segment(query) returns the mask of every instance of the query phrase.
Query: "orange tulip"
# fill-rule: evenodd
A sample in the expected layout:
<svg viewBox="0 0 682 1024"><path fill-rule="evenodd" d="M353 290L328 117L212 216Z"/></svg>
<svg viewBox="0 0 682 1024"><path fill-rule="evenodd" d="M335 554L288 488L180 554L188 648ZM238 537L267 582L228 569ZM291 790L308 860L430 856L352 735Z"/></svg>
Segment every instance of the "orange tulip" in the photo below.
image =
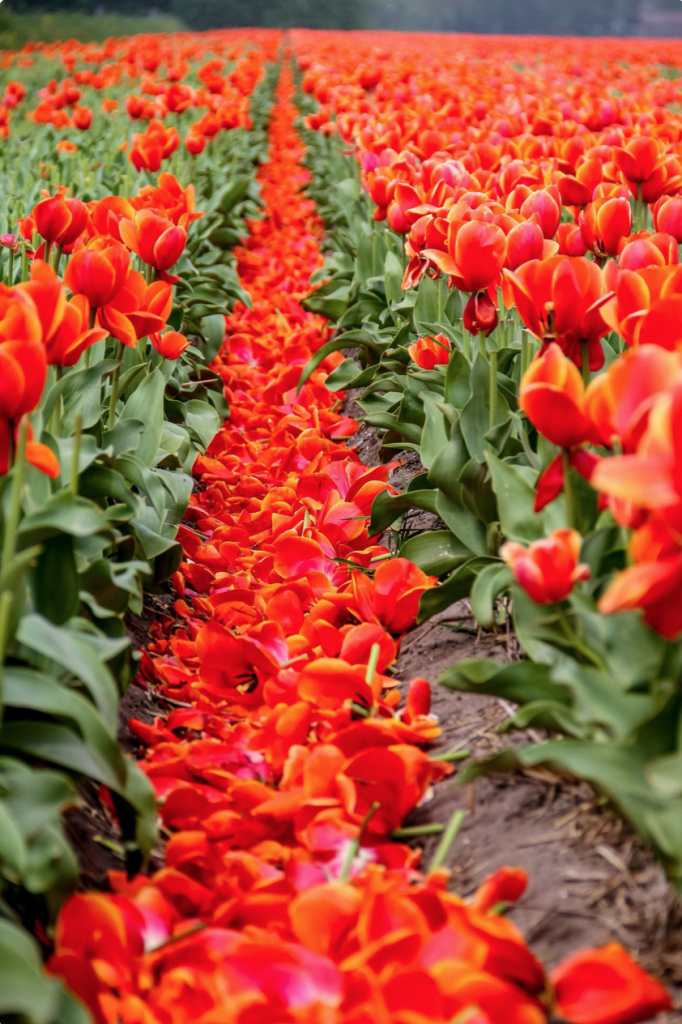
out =
<svg viewBox="0 0 682 1024"><path fill-rule="evenodd" d="M575 1024L636 1024L650 1019L658 1013L673 1008L670 996L660 983L643 971L620 945L612 943L600 949L589 950L572 955L552 972L551 979L554 989L554 1003L556 1015Z"/></svg>
<svg viewBox="0 0 682 1024"><path fill-rule="evenodd" d="M604 321L623 338L627 345L654 344L672 351L682 340L682 268L675 266L646 266L635 271L625 270L618 271L614 264L612 269L608 266L605 275L613 294L604 304L601 311Z"/></svg>
<svg viewBox="0 0 682 1024"><path fill-rule="evenodd" d="M146 263L160 271L165 271L171 268L183 252L187 238L186 230L150 209L143 209L135 213L134 221L122 218L119 224L119 229L122 241Z"/></svg>
<svg viewBox="0 0 682 1024"><path fill-rule="evenodd" d="M442 334L438 334L434 337L429 336L421 338L407 349L411 358L420 368L428 370L432 369L437 365L443 365L448 363L451 351L451 345L449 339Z"/></svg>
<svg viewBox="0 0 682 1024"><path fill-rule="evenodd" d="M43 200L35 206L32 214L38 233L48 242L55 242L68 229L72 219L72 213L63 194L58 192L55 196Z"/></svg>
<svg viewBox="0 0 682 1024"><path fill-rule="evenodd" d="M86 295L77 295L66 304L61 321L56 331L46 344L48 364L65 367L75 365L85 350L108 335L108 330L95 327L89 328L90 308Z"/></svg>
<svg viewBox="0 0 682 1024"><path fill-rule="evenodd" d="M621 196L596 201L588 205L580 216L579 225L585 247L600 257L615 256L618 252L621 239L629 237L632 227L632 213L629 201Z"/></svg>
<svg viewBox="0 0 682 1024"><path fill-rule="evenodd" d="M100 308L98 315L102 327L128 347L134 347L141 338L164 329L172 307L172 286L161 281L146 285L143 275L130 267L122 285L111 299Z"/></svg>
<svg viewBox="0 0 682 1024"><path fill-rule="evenodd" d="M93 118L93 112L90 108L77 106L73 109L73 123L75 127L82 131L86 130L91 126Z"/></svg>
<svg viewBox="0 0 682 1024"><path fill-rule="evenodd" d="M528 548L514 542L506 542L500 550L500 556L510 567L517 581L536 604L558 603L566 599L573 589L576 583L589 578L590 572L588 565L578 563L581 544L581 537L575 530L560 529L555 531L548 537L530 544Z"/></svg>
<svg viewBox="0 0 682 1024"><path fill-rule="evenodd" d="M480 292L471 295L463 311L462 319L464 328L473 334L484 333L486 337L492 333L499 321L496 307L487 292Z"/></svg>
<svg viewBox="0 0 682 1024"><path fill-rule="evenodd" d="M449 275L452 285L463 291L478 292L485 290L496 280L504 264L506 256L506 237L502 229L493 224L473 220L471 221L453 221L450 225L447 238L447 252L442 252L435 249L424 249L421 256L431 261L442 271Z"/></svg>
<svg viewBox="0 0 682 1024"><path fill-rule="evenodd" d="M160 353L163 358L170 360L176 360L189 345L190 343L186 337L182 334L174 331L168 331L162 335L157 333L150 333L150 339L156 351Z"/></svg>
<svg viewBox="0 0 682 1024"><path fill-rule="evenodd" d="M84 295L92 307L99 308L108 303L117 295L127 277L130 264L130 257L128 251L123 245L116 244L108 245L101 248L94 246L79 250L70 259L64 277L64 282L74 295Z"/></svg>
<svg viewBox="0 0 682 1024"><path fill-rule="evenodd" d="M566 358L557 344L551 344L532 361L521 381L519 393L519 405L536 429L552 443L564 448L572 448L589 441L600 442L595 429L584 408L584 385L580 374L572 361Z"/></svg>
<svg viewBox="0 0 682 1024"><path fill-rule="evenodd" d="M682 196L666 196L660 198L653 207L653 223L656 231L666 233L672 236L678 244L682 243Z"/></svg>
<svg viewBox="0 0 682 1024"><path fill-rule="evenodd" d="M610 328L601 316L601 308L608 298L604 277L595 263L582 257L570 257L557 255L541 261L530 261L513 272L504 270L505 279L511 290L516 307L528 330L545 343L556 342L567 356L578 366L582 366L583 346L587 347L588 361L590 370L600 369L605 359L600 341Z"/></svg>

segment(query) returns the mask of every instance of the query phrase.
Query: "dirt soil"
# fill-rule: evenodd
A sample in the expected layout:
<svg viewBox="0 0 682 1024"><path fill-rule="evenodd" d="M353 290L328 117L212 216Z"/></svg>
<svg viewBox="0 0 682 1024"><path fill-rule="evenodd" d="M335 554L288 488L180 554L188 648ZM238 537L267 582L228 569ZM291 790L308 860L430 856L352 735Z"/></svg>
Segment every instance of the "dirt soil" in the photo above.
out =
<svg viewBox="0 0 682 1024"><path fill-rule="evenodd" d="M456 808L467 813L448 860L454 890L469 896L488 875L502 865L521 866L529 873L529 888L509 914L537 954L550 967L580 948L619 941L645 966L664 980L682 1007L682 909L675 893L645 845L588 785L565 780L544 769L482 778L467 786L458 786L456 775L436 786L432 796L404 824L447 823ZM500 734L499 727L515 707L497 698L454 692L436 684L440 675L455 662L474 657L491 657L502 662L520 656L514 637L477 630L467 601L459 602L404 637L394 674L406 685L413 676L423 676L433 684L433 712L438 715L443 732L431 751L469 750L478 760L503 747L539 739L538 732ZM379 463L380 443L374 429L364 424L349 443L369 466ZM390 482L400 491L422 468L415 453L405 451L394 456L403 465L390 473ZM440 528L438 518L424 511L414 516L409 528L419 530ZM438 844L439 836L422 839L424 864L428 864ZM660 1024L682 1024L682 1008L660 1017ZM342 410L359 419L363 412L349 394Z"/></svg>

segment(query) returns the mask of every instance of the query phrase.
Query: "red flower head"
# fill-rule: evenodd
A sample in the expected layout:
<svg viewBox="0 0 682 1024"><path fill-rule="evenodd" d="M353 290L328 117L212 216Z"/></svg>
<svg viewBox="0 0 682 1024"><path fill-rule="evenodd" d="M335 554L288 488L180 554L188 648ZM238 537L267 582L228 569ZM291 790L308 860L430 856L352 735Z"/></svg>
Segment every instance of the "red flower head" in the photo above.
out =
<svg viewBox="0 0 682 1024"><path fill-rule="evenodd" d="M187 231L149 208L136 211L134 220L122 219L119 224L119 229L122 240L131 250L141 257L144 262L160 271L167 271L175 264L184 250L187 239Z"/></svg>
<svg viewBox="0 0 682 1024"><path fill-rule="evenodd" d="M433 337L428 336L420 338L412 345L408 349L410 356L417 365L423 369L429 370L440 364L447 364L449 360L451 349L450 341L441 333Z"/></svg>
<svg viewBox="0 0 682 1024"><path fill-rule="evenodd" d="M487 337L495 328L499 322L497 310L493 302L490 298L488 292L480 292L471 295L464 309L462 318L465 329L475 335L481 332Z"/></svg>
<svg viewBox="0 0 682 1024"><path fill-rule="evenodd" d="M561 602L569 595L577 582L589 578L590 572L588 565L578 564L581 544L581 537L575 530L561 529L554 531L549 537L531 543L527 549L515 542L506 542L500 550L500 555L511 568L517 581L536 604L547 604Z"/></svg>
<svg viewBox="0 0 682 1024"><path fill-rule="evenodd" d="M552 443L565 448L572 448L589 441L600 443L594 427L584 408L584 385L581 375L572 361L565 357L557 344L551 344L532 361L521 382L519 394L519 406L537 430Z"/></svg>
<svg viewBox="0 0 682 1024"><path fill-rule="evenodd" d="M653 218L655 230L672 235L678 244L682 243L682 196L662 196L653 208Z"/></svg>
<svg viewBox="0 0 682 1024"><path fill-rule="evenodd" d="M43 200L34 207L32 214L38 233L48 242L57 241L66 231L71 223L72 213L63 194L58 192L57 195Z"/></svg>
<svg viewBox="0 0 682 1024"><path fill-rule="evenodd" d="M93 111L87 107L76 106L73 110L73 123L75 127L82 131L86 130L91 126L93 118Z"/></svg>
<svg viewBox="0 0 682 1024"><path fill-rule="evenodd" d="M617 255L622 238L629 237L632 227L632 212L629 201L622 196L593 201L581 214L579 224L584 244L587 249L600 257Z"/></svg>
<svg viewBox="0 0 682 1024"><path fill-rule="evenodd" d="M587 950L574 954L556 968L551 975L554 991L554 1004L556 1016L576 1024L636 1024L650 1019L658 1013L673 1008L670 996L660 983L641 969L620 945L613 943L599 949Z"/></svg>
<svg viewBox="0 0 682 1024"><path fill-rule="evenodd" d="M98 308L111 301L121 288L126 278L130 264L129 252L123 245L115 244L107 245L105 238L103 248L97 248L97 241L88 248L77 251L70 259L64 278L65 283L72 293L85 295L92 307Z"/></svg>
<svg viewBox="0 0 682 1024"><path fill-rule="evenodd" d="M477 220L455 221L450 224L447 239L447 252L426 248L421 255L430 260L451 278L451 284L462 291L477 292L487 289L497 278L505 262L507 241L504 232L497 225Z"/></svg>
<svg viewBox="0 0 682 1024"><path fill-rule="evenodd" d="M163 358L170 360L176 360L185 350L189 346L189 342L183 334L173 331L168 331L163 335L156 333L150 334L150 338L155 349L161 354Z"/></svg>

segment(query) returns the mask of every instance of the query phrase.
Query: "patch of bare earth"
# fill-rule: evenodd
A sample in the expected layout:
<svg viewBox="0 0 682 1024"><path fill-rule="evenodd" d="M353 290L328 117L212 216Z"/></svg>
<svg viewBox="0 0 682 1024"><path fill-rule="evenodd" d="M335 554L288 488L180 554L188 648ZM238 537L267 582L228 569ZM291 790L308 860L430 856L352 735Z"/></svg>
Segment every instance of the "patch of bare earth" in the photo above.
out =
<svg viewBox="0 0 682 1024"><path fill-rule="evenodd" d="M668 985L677 1003L682 1004L682 908L672 887L644 843L589 786L542 769L482 778L467 786L458 785L457 774L436 786L431 799L414 811L404 825L447 823L456 808L468 812L446 863L452 873L452 887L464 897L474 892L487 875L504 865L523 867L529 874L529 889L509 913L536 953L550 967L578 949L618 941ZM417 674L436 684L440 675L455 662L474 657L490 657L503 662L519 656L515 637L502 630L496 634L477 630L467 602L460 602L404 636L395 673L405 686ZM542 738L536 731L500 734L499 727L515 708L506 702L476 694L458 693L434 684L432 711L438 715L443 734L429 752L467 750L479 760L504 747ZM350 444L368 465L378 464L380 444L374 429L363 423ZM400 491L421 468L414 452L397 453L401 467L390 474L390 482ZM435 516L423 512L413 517L410 529L439 529ZM426 866L439 843L439 836L418 840ZM682 1009L659 1017L660 1024L682 1024ZM361 418L362 411L349 395L344 405L345 414Z"/></svg>

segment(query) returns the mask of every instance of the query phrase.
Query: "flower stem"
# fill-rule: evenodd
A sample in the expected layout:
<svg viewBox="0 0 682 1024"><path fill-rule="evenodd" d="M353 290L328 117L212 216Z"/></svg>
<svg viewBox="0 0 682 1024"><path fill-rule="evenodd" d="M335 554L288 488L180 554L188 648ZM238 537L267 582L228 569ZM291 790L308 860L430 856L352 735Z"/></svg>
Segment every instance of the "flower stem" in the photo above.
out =
<svg viewBox="0 0 682 1024"><path fill-rule="evenodd" d="M79 461L81 443L82 425L82 415L78 413L75 420L71 466L70 487L71 494L75 498L78 493Z"/></svg>
<svg viewBox="0 0 682 1024"><path fill-rule="evenodd" d="M380 653L380 646L378 643L374 643L371 648L369 661L367 667L365 678L366 684L371 685L377 666Z"/></svg>
<svg viewBox="0 0 682 1024"><path fill-rule="evenodd" d="M7 283L9 287L13 287L14 267L14 249L10 246L9 253L9 258L7 279Z"/></svg>
<svg viewBox="0 0 682 1024"><path fill-rule="evenodd" d="M558 607L558 615L562 630L570 644L596 667L601 670L605 670L606 666L600 657L585 644L572 627L569 621L564 608L560 604Z"/></svg>
<svg viewBox="0 0 682 1024"><path fill-rule="evenodd" d="M351 868L354 860L358 853L363 834L371 819L379 808L379 802L375 801L368 810L359 828L358 835L350 842L339 877L339 881L346 882L349 880Z"/></svg>
<svg viewBox="0 0 682 1024"><path fill-rule="evenodd" d="M490 396L490 426L491 430L495 426L497 418L498 398L497 373L498 354L495 348L490 353L490 372L489 376Z"/></svg>
<svg viewBox="0 0 682 1024"><path fill-rule="evenodd" d="M464 810L456 810L453 814L433 857L429 866L429 874L430 874L442 867L459 832L466 814Z"/></svg>
<svg viewBox="0 0 682 1024"><path fill-rule="evenodd" d="M119 341L118 345L117 364L113 371L112 384L112 388L110 396L110 401L108 423L108 429L112 430L115 424L116 412L116 405L118 397L118 386L121 364L123 356L123 343Z"/></svg>
<svg viewBox="0 0 682 1024"><path fill-rule="evenodd" d="M25 458L28 426L26 419L22 418L19 425L18 438L14 461L13 476L8 513L4 525L2 552L2 569L7 568L14 554L24 485L26 462ZM13 597L12 591L8 589L0 593L0 724L2 720L3 700L2 668L8 639Z"/></svg>
<svg viewBox="0 0 682 1024"><path fill-rule="evenodd" d="M589 360L588 341L581 341L581 361L582 377L585 388L589 385L591 376L589 365Z"/></svg>
<svg viewBox="0 0 682 1024"><path fill-rule="evenodd" d="M571 472L570 453L569 449L565 448L562 451L563 476L564 480L564 490L566 514L567 525L569 529L575 529L574 497L572 483L570 474Z"/></svg>
<svg viewBox="0 0 682 1024"><path fill-rule="evenodd" d="M443 322L444 310L443 280L441 275L438 276L438 312L437 321L439 325Z"/></svg>

